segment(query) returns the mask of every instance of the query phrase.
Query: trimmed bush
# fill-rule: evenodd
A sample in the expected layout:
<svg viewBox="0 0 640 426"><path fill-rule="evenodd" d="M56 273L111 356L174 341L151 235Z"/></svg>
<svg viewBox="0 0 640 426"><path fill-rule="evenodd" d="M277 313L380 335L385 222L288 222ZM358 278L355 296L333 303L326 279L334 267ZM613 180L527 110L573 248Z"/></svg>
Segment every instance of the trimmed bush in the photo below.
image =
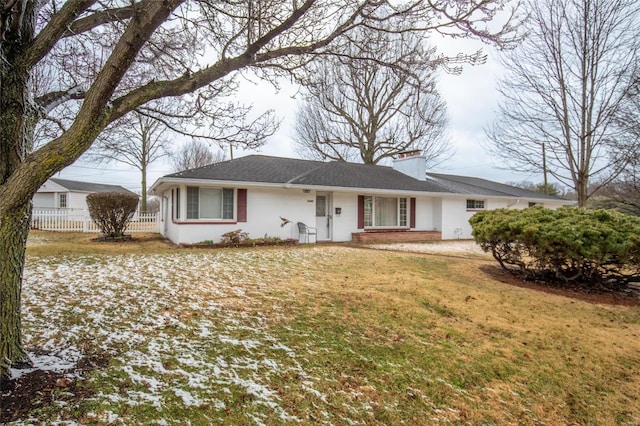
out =
<svg viewBox="0 0 640 426"><path fill-rule="evenodd" d="M484 251L491 253L504 269L528 279L569 282L576 281L592 285L623 286L632 281L640 281L640 218L629 216L610 210L588 210L575 208L547 209L543 207L534 207L522 210L501 209L478 212L470 220L474 238Z"/></svg>
<svg viewBox="0 0 640 426"><path fill-rule="evenodd" d="M128 223L137 209L139 197L135 194L116 192L101 192L87 195L87 203L92 220L96 223L105 236L113 238L118 238L123 236Z"/></svg>

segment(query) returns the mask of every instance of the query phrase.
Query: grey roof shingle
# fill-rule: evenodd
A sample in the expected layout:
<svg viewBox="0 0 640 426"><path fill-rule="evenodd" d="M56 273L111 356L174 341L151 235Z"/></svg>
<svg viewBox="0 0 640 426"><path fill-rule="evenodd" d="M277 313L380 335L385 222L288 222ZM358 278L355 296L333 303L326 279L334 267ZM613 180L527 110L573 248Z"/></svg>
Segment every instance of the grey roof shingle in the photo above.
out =
<svg viewBox="0 0 640 426"><path fill-rule="evenodd" d="M478 178L432 173L428 173L425 181L415 179L388 166L369 165L336 161L326 162L257 155L251 155L199 168L187 170L165 176L165 178L196 179L226 181L305 185L311 186L398 190L458 194L517 197L539 199L550 199L559 200L558 198L527 190Z"/></svg>
<svg viewBox="0 0 640 426"><path fill-rule="evenodd" d="M247 182L273 183L354 188L386 189L395 190L441 192L447 192L447 188L432 182L419 181L389 167L342 162L338 161L326 162L274 157L259 155L252 155L199 168L184 171L165 176L171 178L200 179Z"/></svg>
<svg viewBox="0 0 640 426"><path fill-rule="evenodd" d="M324 186L399 190L433 192L448 192L447 188L435 182L417 180L390 167L333 161L328 163L322 163L323 165L296 179L290 183Z"/></svg>
<svg viewBox="0 0 640 426"><path fill-rule="evenodd" d="M186 170L165 176L172 178L199 179L271 183L285 183L311 170L324 164L323 162L258 155L247 156L198 168Z"/></svg>
<svg viewBox="0 0 640 426"><path fill-rule="evenodd" d="M69 180L56 178L50 178L51 181L71 191L88 192L118 192L129 193L133 194L134 193L121 186L117 185L102 184L86 182Z"/></svg>
<svg viewBox="0 0 640 426"><path fill-rule="evenodd" d="M453 192L463 194L470 194L502 196L558 200L558 197L553 196L513 186L474 177L461 176L435 173L427 173L427 176L439 183L450 188Z"/></svg>

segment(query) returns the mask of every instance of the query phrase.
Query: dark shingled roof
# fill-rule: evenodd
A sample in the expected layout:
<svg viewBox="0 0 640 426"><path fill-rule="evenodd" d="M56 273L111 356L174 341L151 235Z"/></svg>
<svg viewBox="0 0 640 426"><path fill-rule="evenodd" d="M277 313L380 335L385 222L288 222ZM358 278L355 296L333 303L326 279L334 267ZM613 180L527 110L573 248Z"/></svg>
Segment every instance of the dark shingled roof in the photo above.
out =
<svg viewBox="0 0 640 426"><path fill-rule="evenodd" d="M427 173L426 181L415 179L390 167L360 164L337 161L325 162L257 155L243 157L168 175L164 178L198 179L226 181L305 185L312 186L380 189L492 196L500 196L560 200L556 197L478 178L431 173Z"/></svg>
<svg viewBox="0 0 640 426"><path fill-rule="evenodd" d="M85 182L77 181L55 178L50 178L51 181L71 191L88 192L113 192L134 193L121 186L117 185L104 184Z"/></svg>
<svg viewBox="0 0 640 426"><path fill-rule="evenodd" d="M235 181L246 182L279 183L285 183L326 163L315 161L265 156L261 155L251 155L202 167L183 171L165 176L171 178L201 179Z"/></svg>
<svg viewBox="0 0 640 426"><path fill-rule="evenodd" d="M333 161L322 165L295 179L292 183L303 185L332 186L337 187L362 188L417 191L434 192L449 192L447 188L437 183L417 180L390 167Z"/></svg>
<svg viewBox="0 0 640 426"><path fill-rule="evenodd" d="M389 167L342 162L338 161L326 162L274 157L258 155L249 156L184 171L165 176L169 178L200 179L229 181L292 184L300 185L382 189L415 191L448 192L447 188L433 182L419 181Z"/></svg>
<svg viewBox="0 0 640 426"><path fill-rule="evenodd" d="M557 197L525 189L483 179L474 177L458 176L454 175L431 173L427 173L427 177L431 178L435 181L450 188L452 192L463 194L473 194L493 196L504 196L541 199L560 200Z"/></svg>

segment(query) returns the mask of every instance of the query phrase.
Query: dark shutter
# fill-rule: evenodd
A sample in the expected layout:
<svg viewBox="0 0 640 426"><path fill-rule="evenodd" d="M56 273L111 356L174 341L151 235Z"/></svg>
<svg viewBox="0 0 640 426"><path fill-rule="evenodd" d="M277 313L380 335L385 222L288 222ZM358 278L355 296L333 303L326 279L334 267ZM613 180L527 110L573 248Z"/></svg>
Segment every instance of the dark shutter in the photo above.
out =
<svg viewBox="0 0 640 426"><path fill-rule="evenodd" d="M247 189L237 189L237 222L247 222Z"/></svg>
<svg viewBox="0 0 640 426"><path fill-rule="evenodd" d="M413 198L410 198L410 228L412 229L416 227L416 198L411 197Z"/></svg>
<svg viewBox="0 0 640 426"><path fill-rule="evenodd" d="M357 224L357 228L360 229L364 229L364 196L362 195L358 195L358 209L357 216L358 214Z"/></svg>

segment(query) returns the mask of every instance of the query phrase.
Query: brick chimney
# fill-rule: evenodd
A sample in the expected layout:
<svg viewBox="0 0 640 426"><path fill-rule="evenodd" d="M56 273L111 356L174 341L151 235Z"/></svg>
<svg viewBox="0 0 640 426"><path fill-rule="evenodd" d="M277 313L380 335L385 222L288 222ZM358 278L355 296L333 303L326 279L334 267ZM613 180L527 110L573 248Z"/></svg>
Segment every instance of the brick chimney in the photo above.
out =
<svg viewBox="0 0 640 426"><path fill-rule="evenodd" d="M422 151L416 149L398 153L397 157L393 161L393 169L405 174L417 180L426 181L426 157L422 155Z"/></svg>

